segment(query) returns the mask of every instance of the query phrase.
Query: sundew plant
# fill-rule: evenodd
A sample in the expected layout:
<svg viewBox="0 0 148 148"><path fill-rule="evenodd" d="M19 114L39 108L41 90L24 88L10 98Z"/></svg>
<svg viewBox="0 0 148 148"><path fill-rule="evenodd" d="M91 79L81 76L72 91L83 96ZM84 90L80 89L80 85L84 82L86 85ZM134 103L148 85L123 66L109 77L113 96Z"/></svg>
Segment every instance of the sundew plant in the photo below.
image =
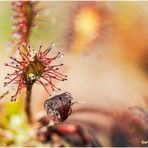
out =
<svg viewBox="0 0 148 148"><path fill-rule="evenodd" d="M0 146L5 147L13 146L30 147L117 147L148 147L148 83L148 75L147 71L148 65L148 54L147 50L148 36L148 21L147 17L148 12L147 8L148 2L140 2L102 1L34 1L1 1L0 4L0 50L0 73L0 119Z"/></svg>

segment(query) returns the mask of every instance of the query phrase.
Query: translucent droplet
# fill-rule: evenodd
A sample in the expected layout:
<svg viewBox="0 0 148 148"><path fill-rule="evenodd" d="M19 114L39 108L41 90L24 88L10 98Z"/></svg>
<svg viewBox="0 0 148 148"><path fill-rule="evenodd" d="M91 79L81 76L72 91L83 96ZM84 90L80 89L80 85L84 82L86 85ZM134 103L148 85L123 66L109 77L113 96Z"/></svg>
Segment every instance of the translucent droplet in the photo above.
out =
<svg viewBox="0 0 148 148"><path fill-rule="evenodd" d="M60 58L63 58L64 56L64 54L61 54Z"/></svg>
<svg viewBox="0 0 148 148"><path fill-rule="evenodd" d="M54 43L51 43L51 44L52 49L55 45Z"/></svg>
<svg viewBox="0 0 148 148"><path fill-rule="evenodd" d="M20 39L21 37L22 36L18 33L14 33L13 36L14 37L17 39Z"/></svg>

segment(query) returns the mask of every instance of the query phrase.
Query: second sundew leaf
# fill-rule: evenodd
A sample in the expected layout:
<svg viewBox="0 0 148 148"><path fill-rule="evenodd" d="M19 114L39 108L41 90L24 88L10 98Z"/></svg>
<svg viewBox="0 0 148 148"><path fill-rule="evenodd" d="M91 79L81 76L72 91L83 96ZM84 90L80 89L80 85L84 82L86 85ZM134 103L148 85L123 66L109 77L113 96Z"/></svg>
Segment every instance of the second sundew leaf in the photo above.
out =
<svg viewBox="0 0 148 148"><path fill-rule="evenodd" d="M38 27L38 22L40 19L40 17L39 17L42 10L43 12L44 8L41 8L37 6L41 3L40 2L30 1L15 1L13 2L12 3L12 9L14 13L12 18L13 22L13 26L12 27L14 31L13 32L14 41L13 42L14 50L16 49L15 47L23 44L28 45L29 41L30 42L32 31L32 29Z"/></svg>
<svg viewBox="0 0 148 148"><path fill-rule="evenodd" d="M13 27L14 31L13 36L15 38L15 42L17 42L19 44L23 43L27 43L29 38L30 33L32 25L33 25L34 14L33 9L34 9L33 4L32 2L28 1L14 1L16 2L12 2L12 8L14 12L14 16L12 17L14 22L13 23Z"/></svg>

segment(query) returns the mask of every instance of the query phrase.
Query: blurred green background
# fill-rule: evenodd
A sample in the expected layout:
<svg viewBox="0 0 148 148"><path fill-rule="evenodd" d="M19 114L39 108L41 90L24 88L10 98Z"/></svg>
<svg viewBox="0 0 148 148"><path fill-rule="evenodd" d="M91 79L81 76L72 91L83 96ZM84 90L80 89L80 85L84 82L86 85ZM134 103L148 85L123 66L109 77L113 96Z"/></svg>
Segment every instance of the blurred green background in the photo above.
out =
<svg viewBox="0 0 148 148"><path fill-rule="evenodd" d="M76 105L72 108L76 109L82 107L93 107L106 109L115 112L126 107L135 106L139 106L147 109L148 84L147 71L142 67L148 63L144 61L144 58L147 62L147 56L148 26L148 20L147 16L148 12L147 6L148 2L112 2L108 1L104 2L98 1L98 2L68 2L40 1L36 9L45 8L39 14L39 21L36 22L37 28L33 28L30 37L29 44L37 50L42 43L44 49L49 46L51 42L55 42L55 50L51 51L51 55L56 54L59 50L63 50L65 57L57 62L65 64L62 70L68 77L68 81L56 83L58 87L62 88L62 92L67 91L71 93L75 100L87 102L84 104ZM1 93L7 89L3 87L4 78L6 74L10 70L4 67L4 63L9 60L9 56L13 55L11 43L14 39L12 36L13 31L12 28L12 24L13 20L11 18L13 14L11 7L11 2L1 2L0 3L0 85L0 91ZM3 109L1 117L0 125L5 125L5 128L15 129L14 124L17 125L13 119L16 118L16 121L25 121L25 116L22 111L23 106L20 100L24 97L22 93L20 98L16 104L9 102L10 94L1 103L6 103L6 107ZM91 26L88 21L82 22L77 26L86 24L86 30L81 30L88 34L83 36L77 34L77 28L75 25L79 15L83 9L87 4L88 10L93 11L93 9L97 9L97 16L101 18L101 21L97 23L101 26L97 31L93 37L89 37L89 33ZM35 120L38 113L42 111L45 115L46 113L43 107L44 100L49 98L44 89L39 85L35 85L32 94L32 109ZM85 115L71 115L68 120L75 118L82 119L86 121L92 120L97 123L107 123L108 119L101 120L101 118L91 114ZM24 127L24 135L26 135L29 126L24 125L21 123L19 131ZM84 18L90 16L86 13L82 13ZM52 92L53 97L58 93ZM110 142L104 140L107 144ZM89 7L93 3L93 7ZM13 123L9 123L10 119ZM82 39L79 42L78 39Z"/></svg>

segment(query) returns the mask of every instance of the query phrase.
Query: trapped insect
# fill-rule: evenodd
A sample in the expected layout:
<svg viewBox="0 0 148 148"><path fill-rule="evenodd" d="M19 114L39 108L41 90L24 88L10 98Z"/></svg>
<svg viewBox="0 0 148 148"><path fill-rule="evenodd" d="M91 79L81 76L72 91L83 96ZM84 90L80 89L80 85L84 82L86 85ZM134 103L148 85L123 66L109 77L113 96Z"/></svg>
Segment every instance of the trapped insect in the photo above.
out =
<svg viewBox="0 0 148 148"><path fill-rule="evenodd" d="M74 103L73 99L70 93L66 92L63 93L59 95L57 95L49 99L47 99L44 103L44 107L46 111L47 109L47 115L53 119L54 121L54 123L60 123L66 120L71 113L72 112L72 108L71 107Z"/></svg>

